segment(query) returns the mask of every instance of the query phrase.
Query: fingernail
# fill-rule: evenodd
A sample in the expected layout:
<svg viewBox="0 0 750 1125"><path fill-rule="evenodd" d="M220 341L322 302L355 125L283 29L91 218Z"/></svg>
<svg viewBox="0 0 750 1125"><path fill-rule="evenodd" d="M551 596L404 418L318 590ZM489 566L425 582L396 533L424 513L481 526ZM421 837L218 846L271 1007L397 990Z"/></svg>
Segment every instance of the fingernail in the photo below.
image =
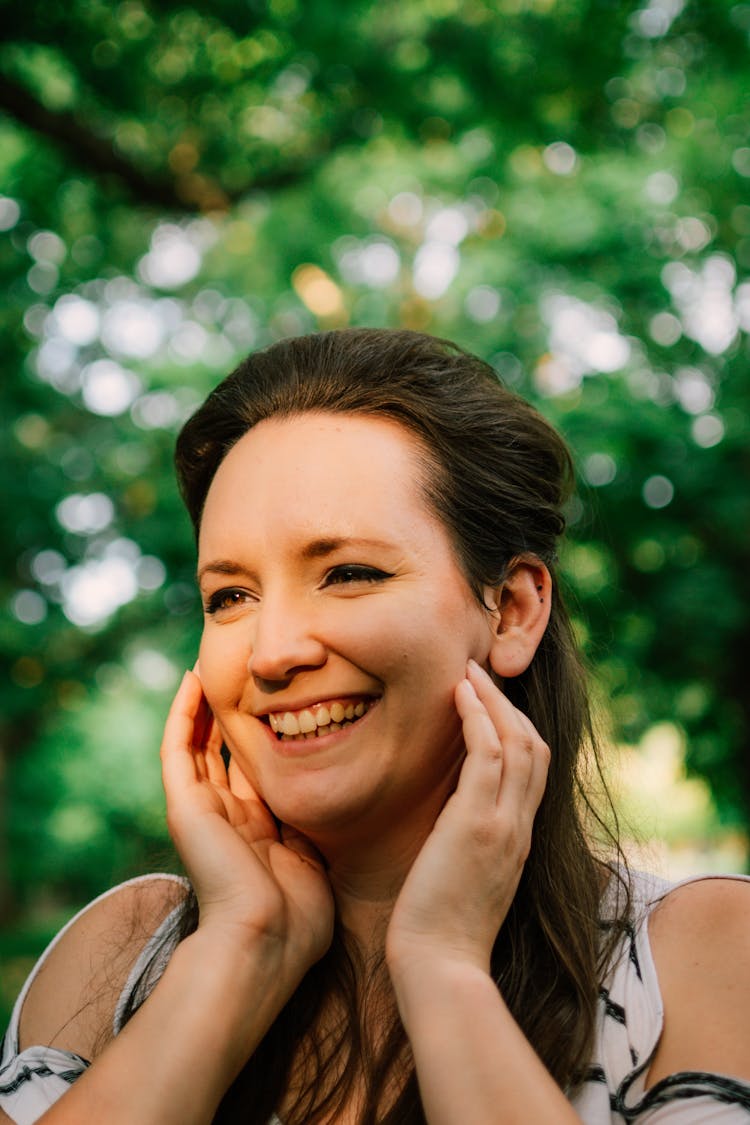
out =
<svg viewBox="0 0 750 1125"><path fill-rule="evenodd" d="M467 672L481 672L481 669L477 662L474 659L470 658L467 663Z"/></svg>

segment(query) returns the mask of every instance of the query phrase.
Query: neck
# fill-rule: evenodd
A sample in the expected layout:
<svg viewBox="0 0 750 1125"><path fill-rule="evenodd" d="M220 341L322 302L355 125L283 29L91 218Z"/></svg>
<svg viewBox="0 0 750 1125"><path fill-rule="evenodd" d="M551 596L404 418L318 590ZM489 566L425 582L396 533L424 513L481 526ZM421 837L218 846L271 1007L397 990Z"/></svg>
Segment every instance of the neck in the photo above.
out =
<svg viewBox="0 0 750 1125"><path fill-rule="evenodd" d="M373 953L384 947L386 930L395 902L415 856L404 857L401 861L388 862L380 852L370 863L365 856L354 857L349 856L341 863L329 862L328 874L336 902L339 917L346 930L353 936L364 953Z"/></svg>
<svg viewBox="0 0 750 1125"><path fill-rule="evenodd" d="M334 825L300 826L325 860L340 920L365 953L374 953L383 949L387 925L400 890L445 804L455 789L463 758L458 751L451 757L451 765L430 794L406 794L399 804L388 803L386 814L380 799Z"/></svg>
<svg viewBox="0 0 750 1125"><path fill-rule="evenodd" d="M346 930L354 937L365 954L373 954L384 947L387 925L402 886L415 860L432 829L446 796L442 795L428 815L418 819L414 814L397 819L387 832L369 833L356 840L350 836L344 847L340 836L334 841L315 841L326 861L328 876L336 902L339 917Z"/></svg>

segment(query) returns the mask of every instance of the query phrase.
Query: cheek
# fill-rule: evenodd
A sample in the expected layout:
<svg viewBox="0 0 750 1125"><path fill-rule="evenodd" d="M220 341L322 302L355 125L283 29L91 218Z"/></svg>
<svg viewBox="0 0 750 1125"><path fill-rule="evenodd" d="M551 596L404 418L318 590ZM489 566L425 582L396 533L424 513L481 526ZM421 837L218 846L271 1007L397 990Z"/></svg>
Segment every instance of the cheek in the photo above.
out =
<svg viewBox="0 0 750 1125"><path fill-rule="evenodd" d="M420 603L401 623L403 646L411 655L454 677L456 683L464 677L468 658L472 658L482 663L486 660L491 644L492 631L488 614L473 600L469 601L450 591L437 588L433 597Z"/></svg>
<svg viewBox="0 0 750 1125"><path fill-rule="evenodd" d="M396 683L413 694L415 703L422 700L432 708L439 706L441 715L453 712L453 689L465 677L467 660L471 657L482 665L486 663L490 649L491 633L486 616L476 603L447 595L438 587L429 596L391 605L380 604L366 622L360 619L357 628L348 630L346 638L339 633L342 649L353 661L382 679Z"/></svg>

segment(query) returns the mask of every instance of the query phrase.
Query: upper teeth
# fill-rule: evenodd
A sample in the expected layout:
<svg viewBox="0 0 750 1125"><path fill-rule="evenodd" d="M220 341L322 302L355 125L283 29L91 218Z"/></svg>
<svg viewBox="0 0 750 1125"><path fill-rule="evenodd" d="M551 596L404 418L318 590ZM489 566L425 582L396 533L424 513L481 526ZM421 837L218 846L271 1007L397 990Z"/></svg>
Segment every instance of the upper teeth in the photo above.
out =
<svg viewBox="0 0 750 1125"><path fill-rule="evenodd" d="M277 733L293 736L315 732L317 728L352 720L361 717L370 706L370 701L362 700L356 703L352 701L317 705L312 708L294 712L272 713L268 716L272 730Z"/></svg>

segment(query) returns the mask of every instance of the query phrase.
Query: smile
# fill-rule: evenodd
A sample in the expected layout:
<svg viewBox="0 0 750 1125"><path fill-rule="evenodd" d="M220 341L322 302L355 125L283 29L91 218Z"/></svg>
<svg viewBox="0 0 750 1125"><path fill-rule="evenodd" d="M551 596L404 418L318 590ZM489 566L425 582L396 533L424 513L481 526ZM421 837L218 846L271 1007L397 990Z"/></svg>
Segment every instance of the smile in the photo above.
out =
<svg viewBox="0 0 750 1125"><path fill-rule="evenodd" d="M328 733L338 731L347 726L352 725L367 712L375 700L371 698L361 697L330 701L299 710L270 713L262 718L267 720L279 740L286 741L299 738L312 739Z"/></svg>

